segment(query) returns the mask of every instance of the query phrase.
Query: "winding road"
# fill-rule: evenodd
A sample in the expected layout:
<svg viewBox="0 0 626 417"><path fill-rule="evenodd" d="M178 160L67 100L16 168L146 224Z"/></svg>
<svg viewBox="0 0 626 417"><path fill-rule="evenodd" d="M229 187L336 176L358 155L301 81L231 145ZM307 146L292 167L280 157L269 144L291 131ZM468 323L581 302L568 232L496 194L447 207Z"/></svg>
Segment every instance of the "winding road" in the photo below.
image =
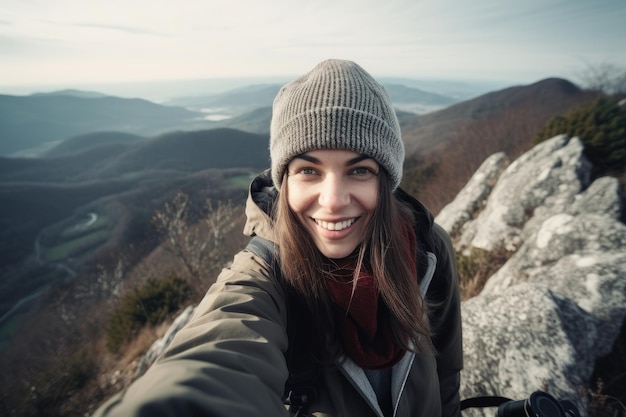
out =
<svg viewBox="0 0 626 417"><path fill-rule="evenodd" d="M18 312L24 307L28 306L28 304L34 302L50 288L50 283L38 289L34 292L20 299L6 312L0 317L0 326L14 314ZM64 262L54 262L56 263L47 262L43 259L40 240L42 231L36 237L34 245L35 261L40 265L50 264L59 269L65 270L67 274L73 278L77 276L77 273ZM98 213L90 212L86 221L78 223L70 228L71 231L82 232L95 224L98 219Z"/></svg>

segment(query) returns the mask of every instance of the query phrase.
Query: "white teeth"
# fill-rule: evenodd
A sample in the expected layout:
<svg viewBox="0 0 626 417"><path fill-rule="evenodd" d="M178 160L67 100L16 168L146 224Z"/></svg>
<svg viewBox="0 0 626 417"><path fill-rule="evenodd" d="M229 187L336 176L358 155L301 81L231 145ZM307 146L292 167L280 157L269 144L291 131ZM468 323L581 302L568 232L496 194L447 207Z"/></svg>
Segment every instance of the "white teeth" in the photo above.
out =
<svg viewBox="0 0 626 417"><path fill-rule="evenodd" d="M347 220L340 222L328 222L320 220L315 220L318 225L323 228L328 230L335 231L339 231L344 229L352 225L356 220L354 217L353 219Z"/></svg>

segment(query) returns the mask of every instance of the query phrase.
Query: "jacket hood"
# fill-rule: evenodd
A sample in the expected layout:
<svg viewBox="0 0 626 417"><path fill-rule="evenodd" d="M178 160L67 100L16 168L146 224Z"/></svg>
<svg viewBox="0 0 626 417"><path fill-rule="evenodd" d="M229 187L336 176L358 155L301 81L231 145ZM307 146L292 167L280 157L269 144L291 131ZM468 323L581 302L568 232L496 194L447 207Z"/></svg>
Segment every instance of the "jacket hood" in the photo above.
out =
<svg viewBox="0 0 626 417"><path fill-rule="evenodd" d="M273 227L273 221L271 217L272 210L278 196L278 191L275 187L272 179L271 170L267 169L255 177L250 184L248 196L245 211L247 219L244 228L244 235L251 236L257 235L271 241L275 242L275 237ZM428 235L433 225L434 217L426 207L418 200L400 188L395 190L395 195L401 200L407 203L413 210L415 217L415 225L418 236L424 236Z"/></svg>
<svg viewBox="0 0 626 417"><path fill-rule="evenodd" d="M245 212L247 220L243 231L244 235L251 236L257 235L274 242L274 237L273 222L271 215L273 208L278 196L278 192L273 183L270 169L267 169L255 177L250 184L246 203Z"/></svg>

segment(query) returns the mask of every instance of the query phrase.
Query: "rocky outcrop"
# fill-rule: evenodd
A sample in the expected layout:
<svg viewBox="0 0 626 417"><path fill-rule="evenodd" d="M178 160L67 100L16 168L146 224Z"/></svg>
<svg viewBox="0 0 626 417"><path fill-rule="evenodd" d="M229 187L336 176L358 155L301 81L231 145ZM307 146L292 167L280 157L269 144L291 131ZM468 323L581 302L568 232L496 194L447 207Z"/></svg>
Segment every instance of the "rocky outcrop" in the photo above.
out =
<svg viewBox="0 0 626 417"><path fill-rule="evenodd" d="M507 163L506 156L502 151L487 158L474 174L468 183L459 193L456 197L453 204L449 204L442 209L437 217L439 224L453 236L458 234L465 225L482 209L485 202L502 171Z"/></svg>
<svg viewBox="0 0 626 417"><path fill-rule="evenodd" d="M581 142L576 138L557 136L535 147L508 166L499 177L489 193L473 192L484 178L493 178L502 167L500 154L488 159L458 197L438 215L436 221L457 237L455 245L458 251L467 255L475 248L491 251L502 247L515 253L490 279L480 294L462 303L465 367L462 376L461 398L485 395L498 395L521 400L537 389L546 389L556 397L578 401L578 388L589 386L596 359L610 352L626 315L626 227L619 219L622 211L618 181L614 178L600 178L589 184L591 165L584 156ZM463 415L494 415L494 410L471 409Z"/></svg>

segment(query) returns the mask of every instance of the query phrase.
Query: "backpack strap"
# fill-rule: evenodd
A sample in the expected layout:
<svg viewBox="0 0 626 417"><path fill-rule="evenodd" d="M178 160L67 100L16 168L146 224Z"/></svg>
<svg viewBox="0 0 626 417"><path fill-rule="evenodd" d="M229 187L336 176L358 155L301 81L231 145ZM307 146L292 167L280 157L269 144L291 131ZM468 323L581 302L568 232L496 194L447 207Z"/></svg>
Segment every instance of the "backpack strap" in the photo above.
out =
<svg viewBox="0 0 626 417"><path fill-rule="evenodd" d="M301 302L295 290L283 277L275 255L276 248L273 242L258 236L252 236L245 249L261 257L271 269L275 280L284 289L287 299L287 330L289 341L288 349L285 355L289 372L288 378L286 382L283 397L283 403L288 406L290 414L295 417L303 417L307 416L309 405L317 399L317 384L320 374L320 370L311 357L307 343L306 333L307 328L302 319L304 313L305 303Z"/></svg>
<svg viewBox="0 0 626 417"><path fill-rule="evenodd" d="M513 401L512 399L504 397L498 396L482 396L480 397L474 397L462 400L460 405L460 409L463 410L469 408L497 407L507 402Z"/></svg>

